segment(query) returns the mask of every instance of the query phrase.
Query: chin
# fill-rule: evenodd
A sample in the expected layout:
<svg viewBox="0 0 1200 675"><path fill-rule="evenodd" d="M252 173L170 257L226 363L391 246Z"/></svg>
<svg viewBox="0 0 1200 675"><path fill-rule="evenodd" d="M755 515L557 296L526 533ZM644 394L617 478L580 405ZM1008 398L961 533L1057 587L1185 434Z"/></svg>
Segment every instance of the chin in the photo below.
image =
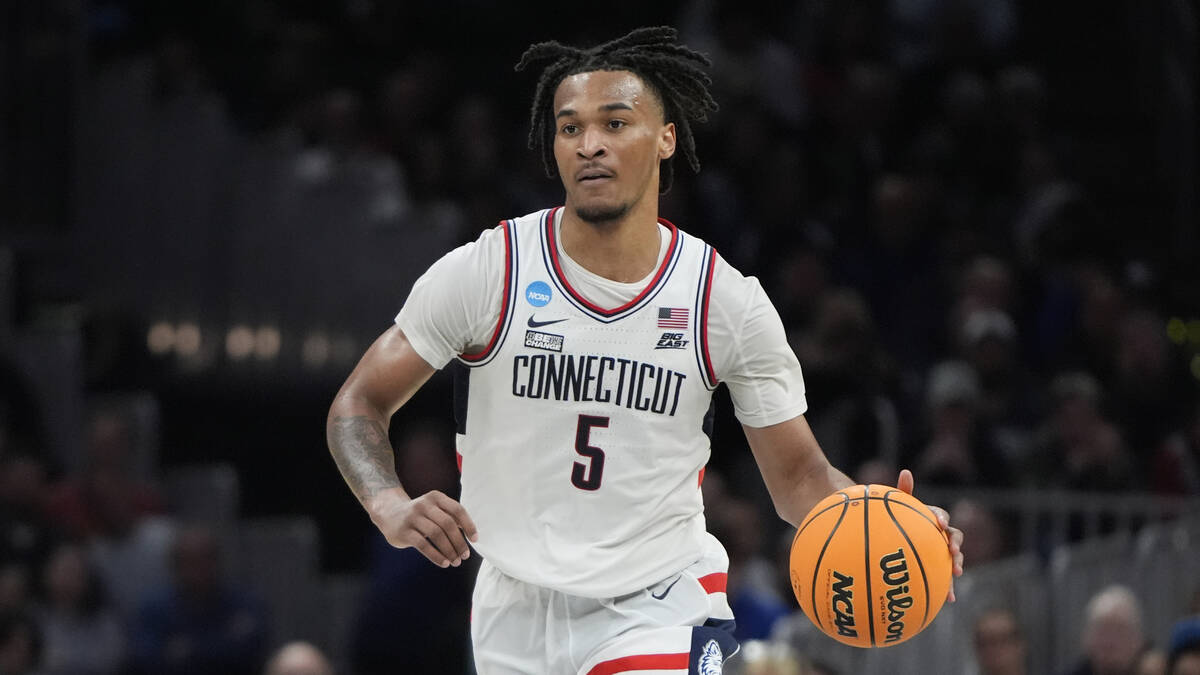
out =
<svg viewBox="0 0 1200 675"><path fill-rule="evenodd" d="M630 208L629 204L585 204L575 207L576 215L583 221L592 224L604 224L619 220L629 212Z"/></svg>

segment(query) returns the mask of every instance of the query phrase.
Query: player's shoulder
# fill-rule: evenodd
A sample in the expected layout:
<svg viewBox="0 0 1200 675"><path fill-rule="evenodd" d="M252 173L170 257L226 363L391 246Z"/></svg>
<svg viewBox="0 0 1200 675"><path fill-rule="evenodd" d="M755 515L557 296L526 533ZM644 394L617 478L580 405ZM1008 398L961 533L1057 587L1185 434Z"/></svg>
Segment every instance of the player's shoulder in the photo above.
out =
<svg viewBox="0 0 1200 675"><path fill-rule="evenodd" d="M495 224L480 231L474 240L462 244L455 252L461 257L470 258L475 256L501 254L507 247L511 246L511 237L516 236L526 236L535 231L542 219L550 209L546 209L517 217L502 219Z"/></svg>
<svg viewBox="0 0 1200 675"><path fill-rule="evenodd" d="M756 276L745 274L714 249L712 259L711 285L708 292L711 305L716 312L731 317L739 317L755 311L759 305L770 302L765 293L759 280Z"/></svg>
<svg viewBox="0 0 1200 675"><path fill-rule="evenodd" d="M558 209L554 208L545 208L523 215L506 219L500 222L496 229L502 230L506 227L511 227L513 233L519 236L526 236L536 234L546 225L548 218Z"/></svg>

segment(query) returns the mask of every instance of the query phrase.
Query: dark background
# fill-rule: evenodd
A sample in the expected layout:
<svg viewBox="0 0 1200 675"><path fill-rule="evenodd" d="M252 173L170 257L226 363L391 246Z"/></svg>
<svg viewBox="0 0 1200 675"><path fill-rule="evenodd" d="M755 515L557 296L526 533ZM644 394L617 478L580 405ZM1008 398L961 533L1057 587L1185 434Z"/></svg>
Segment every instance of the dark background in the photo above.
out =
<svg viewBox="0 0 1200 675"><path fill-rule="evenodd" d="M1167 440L1186 436L1200 418L1200 231L1196 202L1196 4L1182 1L673 2L597 4L445 2L175 2L10 0L0 10L0 308L10 371L8 426L46 456L52 479L78 470L91 402L119 392L149 392L161 414L153 470L221 460L237 466L243 515L304 514L320 524L324 570L361 570L372 528L337 473L323 442L327 404L361 353L389 325L415 278L438 256L500 220L561 202L561 190L526 147L528 107L537 76L511 69L527 45L543 39L591 45L641 25L676 24L687 42L711 55L719 112L696 130L701 174L676 164L676 187L663 200L662 215L711 243L742 272L759 277L783 317L806 372L813 425L831 457L855 476L869 461L921 467L937 434L929 412L936 364L953 358L979 369L962 337L971 309L997 310L1009 319L1010 378L998 385L1006 403L971 434L972 469L932 466L917 479L955 487L1024 487L1200 494L1165 457ZM1097 424L1120 438L1110 464L1076 474L1053 472L1063 373L1085 373L1096 386ZM734 493L771 511L723 390L711 465ZM397 418L392 436L429 426L450 437L449 382L440 373ZM1000 291L972 291L966 279L982 258L1002 269Z"/></svg>

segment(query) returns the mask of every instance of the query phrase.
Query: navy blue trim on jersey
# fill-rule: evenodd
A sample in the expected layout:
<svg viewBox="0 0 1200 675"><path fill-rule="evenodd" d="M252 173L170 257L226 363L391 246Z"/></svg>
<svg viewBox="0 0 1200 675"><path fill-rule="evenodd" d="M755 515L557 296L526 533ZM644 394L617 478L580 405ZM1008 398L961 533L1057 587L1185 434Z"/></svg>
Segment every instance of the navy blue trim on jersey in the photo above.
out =
<svg viewBox="0 0 1200 675"><path fill-rule="evenodd" d="M712 284L715 266L716 252L711 246L706 245L701 273L699 277L695 299L693 330L693 345L698 367L705 385L710 391L715 389L719 383L711 362L708 343L708 317Z"/></svg>
<svg viewBox="0 0 1200 675"><path fill-rule="evenodd" d="M727 631L731 634L736 630L736 619L724 619L708 618L703 625L710 628L715 628Z"/></svg>
<svg viewBox="0 0 1200 675"><path fill-rule="evenodd" d="M502 304L496 327L487 345L479 352L472 354L460 354L458 360L469 367L484 366L498 353L508 334L516 306L519 261L517 235L515 221L507 220L500 224L504 228L505 248L505 264L504 289L502 295Z"/></svg>
<svg viewBox="0 0 1200 675"><path fill-rule="evenodd" d="M631 301L617 308L605 309L591 303L577 293L565 279L558 261L558 250L554 232L555 214L563 207L557 207L543 212L540 229L540 236L544 263L549 276L564 298L582 312L603 323L611 323L631 315L647 305L665 286L682 256L683 237L676 226L662 218L658 222L671 230L672 238L669 249L662 263L658 268L655 278Z"/></svg>
<svg viewBox="0 0 1200 675"><path fill-rule="evenodd" d="M710 398L710 404L708 409L703 418L702 425L702 430L711 443L712 439L714 424L716 403L715 398Z"/></svg>

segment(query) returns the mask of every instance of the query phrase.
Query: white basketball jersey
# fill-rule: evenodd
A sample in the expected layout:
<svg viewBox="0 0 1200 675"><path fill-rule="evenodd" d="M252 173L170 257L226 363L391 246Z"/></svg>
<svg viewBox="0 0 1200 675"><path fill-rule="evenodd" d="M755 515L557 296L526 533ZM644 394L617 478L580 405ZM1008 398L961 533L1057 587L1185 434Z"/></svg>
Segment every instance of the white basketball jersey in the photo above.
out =
<svg viewBox="0 0 1200 675"><path fill-rule="evenodd" d="M554 226L556 208L502 223L506 244L506 271L503 307L490 343L478 353L458 357L464 366L456 382L457 443L461 461L462 501L481 533L476 548L503 573L524 581L580 596L611 597L642 589L682 569L703 556L705 531L700 483L711 450L705 427L716 382L707 349L706 320L715 254L711 247L663 220L671 235L668 251L648 285L627 304L613 309L598 307L576 293L563 276Z"/></svg>

